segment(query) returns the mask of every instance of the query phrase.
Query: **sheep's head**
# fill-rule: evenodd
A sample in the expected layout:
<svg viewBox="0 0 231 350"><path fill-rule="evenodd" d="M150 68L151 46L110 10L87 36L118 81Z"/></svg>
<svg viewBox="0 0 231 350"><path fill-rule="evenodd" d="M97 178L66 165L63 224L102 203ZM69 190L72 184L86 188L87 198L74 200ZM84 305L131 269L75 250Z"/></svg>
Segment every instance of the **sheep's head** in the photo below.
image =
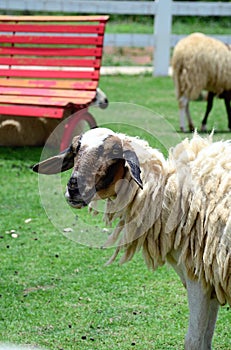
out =
<svg viewBox="0 0 231 350"><path fill-rule="evenodd" d="M67 200L70 205L76 208L80 208L89 204L91 200L99 198L105 199L116 195L116 183L125 177L128 170L133 180L142 188L142 182L140 178L140 173L139 162L135 152L121 139L119 135L108 129L102 128L96 128L74 138L71 145L68 149L56 156L50 158L37 164L33 168L34 171L44 174L55 174L73 168L71 176L68 182L65 195Z"/></svg>
<svg viewBox="0 0 231 350"><path fill-rule="evenodd" d="M99 88L96 89L96 94L94 99L93 100L91 104L91 106L100 107L98 108L104 109L108 107L109 102L107 97L105 93Z"/></svg>

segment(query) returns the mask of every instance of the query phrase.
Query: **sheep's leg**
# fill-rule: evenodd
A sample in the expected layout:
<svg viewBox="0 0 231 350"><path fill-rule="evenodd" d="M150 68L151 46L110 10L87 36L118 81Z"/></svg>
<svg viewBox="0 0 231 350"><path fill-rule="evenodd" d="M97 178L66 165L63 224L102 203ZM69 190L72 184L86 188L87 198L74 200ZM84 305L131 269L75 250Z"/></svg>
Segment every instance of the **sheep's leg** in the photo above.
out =
<svg viewBox="0 0 231 350"><path fill-rule="evenodd" d="M188 122L189 129L190 131L194 131L194 127L191 117L189 107L189 101L188 99L186 106L186 114Z"/></svg>
<svg viewBox="0 0 231 350"><path fill-rule="evenodd" d="M201 131L206 131L206 127L207 121L208 116L211 111L213 104L213 102L215 94L213 92L209 92L208 95L206 111L204 117L202 121L201 127Z"/></svg>
<svg viewBox="0 0 231 350"><path fill-rule="evenodd" d="M227 114L228 118L228 127L231 132L231 110L230 99L229 97L225 97L224 100Z"/></svg>
<svg viewBox="0 0 231 350"><path fill-rule="evenodd" d="M179 99L179 103L180 119L180 127L181 131L185 132L186 128L185 127L185 116L187 116L189 126L190 130L194 129L193 125L189 111L189 99L184 96L183 96Z"/></svg>
<svg viewBox="0 0 231 350"><path fill-rule="evenodd" d="M207 328L208 330L208 337L212 338L212 333L211 335L212 327L209 321L210 302L211 290L205 293L198 281L194 281L187 279L186 284L188 296L188 300L190 313L188 331L185 340L185 350L205 350L204 345L205 336L207 335Z"/></svg>
<svg viewBox="0 0 231 350"><path fill-rule="evenodd" d="M203 350L211 350L212 348L212 340L215 328L216 322L219 306L217 299L213 299L210 301L210 305L209 314L208 323L204 339L204 346Z"/></svg>

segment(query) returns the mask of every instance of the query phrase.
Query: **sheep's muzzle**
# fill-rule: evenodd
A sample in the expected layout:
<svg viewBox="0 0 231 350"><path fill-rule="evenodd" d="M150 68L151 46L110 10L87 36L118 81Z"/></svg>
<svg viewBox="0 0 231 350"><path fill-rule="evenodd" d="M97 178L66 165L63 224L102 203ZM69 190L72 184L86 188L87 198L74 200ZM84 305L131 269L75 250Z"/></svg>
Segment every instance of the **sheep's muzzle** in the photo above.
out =
<svg viewBox="0 0 231 350"><path fill-rule="evenodd" d="M88 205L88 203L86 199L84 201L83 196L82 196L78 187L78 182L76 177L71 177L69 181L68 182L66 191L65 196L68 203L71 206L79 209L83 207Z"/></svg>
<svg viewBox="0 0 231 350"><path fill-rule="evenodd" d="M73 172L71 177L68 182L65 196L68 204L75 208L79 209L89 204L93 198L95 199L106 198L115 195L115 185L118 179L121 179L124 175L124 162L123 158L118 160L111 160L108 162L104 163L102 167L96 171L92 165L91 172L89 169L83 173L80 173L78 170Z"/></svg>

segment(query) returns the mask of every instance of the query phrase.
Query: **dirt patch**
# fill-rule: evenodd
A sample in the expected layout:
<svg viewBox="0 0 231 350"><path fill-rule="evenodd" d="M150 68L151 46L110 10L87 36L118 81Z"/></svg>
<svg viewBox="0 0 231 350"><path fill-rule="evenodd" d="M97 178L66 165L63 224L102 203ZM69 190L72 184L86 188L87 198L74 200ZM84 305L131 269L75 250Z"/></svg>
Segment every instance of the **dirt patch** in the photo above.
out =
<svg viewBox="0 0 231 350"><path fill-rule="evenodd" d="M123 65L121 64L128 65L140 65L151 66L153 63L153 47L140 48L120 47L122 48L114 47L105 47L104 50L104 64L107 65Z"/></svg>

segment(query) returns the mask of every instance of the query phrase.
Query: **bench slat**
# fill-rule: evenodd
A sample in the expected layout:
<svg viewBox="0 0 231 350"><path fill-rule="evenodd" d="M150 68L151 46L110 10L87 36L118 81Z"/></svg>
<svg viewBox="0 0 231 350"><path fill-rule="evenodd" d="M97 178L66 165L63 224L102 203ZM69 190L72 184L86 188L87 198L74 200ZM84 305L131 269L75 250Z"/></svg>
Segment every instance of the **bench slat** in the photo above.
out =
<svg viewBox="0 0 231 350"><path fill-rule="evenodd" d="M0 85L0 95L21 95L22 97L27 96L45 96L62 97L67 99L70 98L76 99L77 98L82 98L93 99L95 96L95 91L87 91L71 90L55 89L43 88L45 89L39 88L25 88L19 87L1 87Z"/></svg>
<svg viewBox="0 0 231 350"><path fill-rule="evenodd" d="M98 84L97 81L80 81L58 80L46 80L26 79L4 78L0 78L0 86L22 87L43 88L67 89L84 90L96 90Z"/></svg>
<svg viewBox="0 0 231 350"><path fill-rule="evenodd" d="M24 105L26 106L14 105L0 105L0 114L7 115L23 116L32 117L54 118L61 119L63 116L63 108L56 108L52 107L52 108L40 106L30 106Z"/></svg>
<svg viewBox="0 0 231 350"><path fill-rule="evenodd" d="M100 68L103 50L103 42L105 27L109 16L8 16L0 16L0 114L11 115L56 118L62 118L64 110L69 103L74 104L76 109L81 109L89 106L95 96L100 74Z"/></svg>
<svg viewBox="0 0 231 350"><path fill-rule="evenodd" d="M84 67L100 68L100 60L98 59L73 59L67 58L69 59L51 58L39 58L17 57L1 57L0 55L0 65L8 65L13 66L11 65L32 66L43 66L48 67L46 66L55 67Z"/></svg>
<svg viewBox="0 0 231 350"><path fill-rule="evenodd" d="M86 98L82 97L69 100L65 97L54 97L48 96L50 97L42 96L27 96L9 95L11 96L0 95L0 103L17 104L37 105L48 106L61 106L63 107L68 105L68 103L72 103L78 105L85 105L89 104L92 100L91 98Z"/></svg>
<svg viewBox="0 0 231 350"><path fill-rule="evenodd" d="M71 57L69 56L74 56L101 57L102 55L102 48L51 48L31 47L0 47L0 55L22 55L43 56L52 56L56 57L65 56Z"/></svg>
<svg viewBox="0 0 231 350"><path fill-rule="evenodd" d="M103 44L103 35L97 36L43 36L34 36L29 33L26 37L26 35L21 36L11 35L0 35L0 42L3 43L27 44L32 45L40 45L44 44L55 45L82 45L80 46L87 45L102 46Z"/></svg>
<svg viewBox="0 0 231 350"><path fill-rule="evenodd" d="M21 69L23 70L17 69L19 70L13 69L15 70L9 69L0 69L0 76L19 77L29 77L34 78L36 77L41 78L72 79L85 79L98 80L99 78L99 71L73 71L47 70L27 70Z"/></svg>
<svg viewBox="0 0 231 350"><path fill-rule="evenodd" d="M0 17L0 21L7 22L16 22L14 21L21 22L55 22L67 22L107 22L109 18L110 17L106 15L86 16L57 16L49 15L41 16L35 15L32 19L31 15L20 16L10 15L1 15Z"/></svg>
<svg viewBox="0 0 231 350"><path fill-rule="evenodd" d="M101 23L97 25L92 24L88 25L83 24L83 25L76 24L66 25L60 25L54 24L56 25L48 24L19 24L11 23L13 24L3 23L5 24L0 23L0 32L20 32L43 33L75 33L98 34L104 34L105 26L105 24Z"/></svg>

